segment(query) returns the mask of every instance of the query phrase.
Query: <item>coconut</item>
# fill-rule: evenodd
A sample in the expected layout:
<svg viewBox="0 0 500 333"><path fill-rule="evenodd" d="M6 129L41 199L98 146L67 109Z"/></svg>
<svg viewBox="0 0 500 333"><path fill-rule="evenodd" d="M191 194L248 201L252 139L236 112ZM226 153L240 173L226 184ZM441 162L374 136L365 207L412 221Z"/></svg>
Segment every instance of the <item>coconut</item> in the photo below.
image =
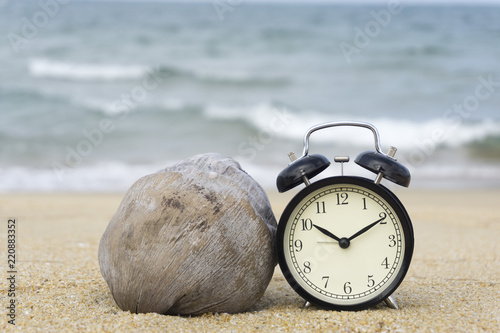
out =
<svg viewBox="0 0 500 333"><path fill-rule="evenodd" d="M272 277L277 261L274 244L275 233L277 224L268 199L262 187L243 170L238 163L229 157L218 154L201 154L193 157L165 169L141 178L129 189L117 211L111 220L101 239L98 256L101 272L116 302L121 309L137 313L155 312L162 314L188 315L212 312L237 313L247 310L262 296Z"/></svg>

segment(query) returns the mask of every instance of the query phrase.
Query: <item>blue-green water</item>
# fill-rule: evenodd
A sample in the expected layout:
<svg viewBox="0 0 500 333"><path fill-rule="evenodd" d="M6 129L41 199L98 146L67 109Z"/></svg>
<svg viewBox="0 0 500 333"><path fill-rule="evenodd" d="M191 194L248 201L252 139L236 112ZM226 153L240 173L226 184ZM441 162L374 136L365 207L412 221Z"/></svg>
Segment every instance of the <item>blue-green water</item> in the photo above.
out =
<svg viewBox="0 0 500 333"><path fill-rule="evenodd" d="M396 8L386 6L297 4L283 5L240 3L217 9L212 3L178 4L156 2L14 1L0 2L0 191L62 190L112 191L125 189L141 176L198 153L218 152L233 156L255 178L266 187L272 187L278 172L287 165L289 150L302 153L302 136L310 126L327 121L352 120L369 121L379 129L383 148L398 147L398 157L413 173L413 186L499 186L500 179L500 6L412 6L405 3ZM324 153L331 161L335 155L349 154L353 161L357 153L374 147L371 133L358 129L334 129L315 133L311 138L311 152ZM351 162L346 167L347 173L367 175ZM333 166L329 174L337 174L340 168Z"/></svg>

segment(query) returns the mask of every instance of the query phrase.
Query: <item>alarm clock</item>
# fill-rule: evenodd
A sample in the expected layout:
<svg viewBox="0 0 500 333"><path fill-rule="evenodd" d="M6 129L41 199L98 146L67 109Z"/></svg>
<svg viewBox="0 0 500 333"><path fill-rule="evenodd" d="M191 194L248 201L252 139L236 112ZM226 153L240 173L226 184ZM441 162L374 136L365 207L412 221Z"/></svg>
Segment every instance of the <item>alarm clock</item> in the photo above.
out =
<svg viewBox="0 0 500 333"><path fill-rule="evenodd" d="M277 177L278 192L285 192L303 183L305 187L293 197L284 210L278 224L276 242L280 268L291 287L310 304L333 310L362 310L384 301L388 306L398 309L397 303L392 295L403 280L409 268L414 248L414 236L411 220L401 201L381 182L383 178L408 188L411 179L410 172L394 158L397 149L392 146L387 154L382 152L378 130L371 124L363 122L330 122L317 125L309 129L304 136L304 147L302 156L297 159L293 153L289 154L291 162ZM330 162L325 156L318 154L309 154L309 138L314 131L340 126L351 126L369 129L373 133L376 151L364 151L353 160L360 166L376 174L374 180L356 176L343 176L343 163L349 162L349 156L338 156L333 160L341 164L341 175L322 179L315 182L309 181L330 166Z"/></svg>

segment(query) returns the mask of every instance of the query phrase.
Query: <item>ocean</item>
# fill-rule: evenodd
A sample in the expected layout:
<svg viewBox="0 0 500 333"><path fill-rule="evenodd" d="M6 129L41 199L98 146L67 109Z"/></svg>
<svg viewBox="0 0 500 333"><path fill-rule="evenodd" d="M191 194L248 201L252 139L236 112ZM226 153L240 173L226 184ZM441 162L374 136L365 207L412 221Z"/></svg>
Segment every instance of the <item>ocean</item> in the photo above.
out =
<svg viewBox="0 0 500 333"><path fill-rule="evenodd" d="M137 179L196 154L216 152L232 156L253 177L266 188L274 189L276 176L289 163L288 152L301 156L304 135L310 126L331 121L360 121L372 123L378 129L383 150L388 151L391 145L398 148L396 158L412 172L412 188L483 188L500 187L500 6L448 5L417 5L409 1L381 3L375 6L356 4L253 4L249 1L211 1L196 3L43 0L35 1L0 1L0 192L62 191L118 192L126 190ZM357 153L374 149L373 137L367 129L340 127L315 132L310 139L310 153L323 153L332 163L335 156L350 156L351 161L344 166L345 174L376 177L353 163ZM333 164L323 176L340 174L340 166Z"/></svg>

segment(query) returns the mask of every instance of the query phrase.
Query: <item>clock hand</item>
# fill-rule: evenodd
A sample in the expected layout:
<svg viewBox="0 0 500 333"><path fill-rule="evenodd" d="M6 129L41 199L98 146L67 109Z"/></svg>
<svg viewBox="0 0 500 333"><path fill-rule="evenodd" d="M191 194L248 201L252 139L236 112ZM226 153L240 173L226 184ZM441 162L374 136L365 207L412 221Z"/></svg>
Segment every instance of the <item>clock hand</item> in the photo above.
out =
<svg viewBox="0 0 500 333"><path fill-rule="evenodd" d="M385 219L385 217L384 217L372 223L366 227L362 229L347 239L350 241L355 238L366 232L370 229L376 225L381 221Z"/></svg>
<svg viewBox="0 0 500 333"><path fill-rule="evenodd" d="M319 230L319 231L333 239L337 241L340 241L340 238L336 236L327 230L314 224L312 225Z"/></svg>

